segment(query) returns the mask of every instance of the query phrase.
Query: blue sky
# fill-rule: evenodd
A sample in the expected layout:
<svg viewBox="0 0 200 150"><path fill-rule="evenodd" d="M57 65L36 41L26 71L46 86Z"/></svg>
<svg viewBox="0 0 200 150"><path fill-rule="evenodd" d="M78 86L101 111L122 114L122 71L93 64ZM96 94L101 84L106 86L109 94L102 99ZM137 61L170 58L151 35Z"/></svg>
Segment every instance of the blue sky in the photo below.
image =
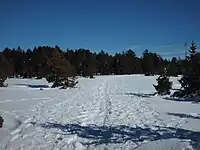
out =
<svg viewBox="0 0 200 150"><path fill-rule="evenodd" d="M20 46L25 49L41 45L49 45L51 46L58 45L63 49L88 48L94 51L104 50L112 53L110 54L131 48L137 52L138 54L143 52L146 48L152 51L158 52L163 55L169 56L170 55L180 55L184 53L184 42L190 42L194 39L199 47L200 45L200 0L118 0L0 0L0 17L1 21L0 30L0 49L7 47L13 48L14 47Z"/></svg>

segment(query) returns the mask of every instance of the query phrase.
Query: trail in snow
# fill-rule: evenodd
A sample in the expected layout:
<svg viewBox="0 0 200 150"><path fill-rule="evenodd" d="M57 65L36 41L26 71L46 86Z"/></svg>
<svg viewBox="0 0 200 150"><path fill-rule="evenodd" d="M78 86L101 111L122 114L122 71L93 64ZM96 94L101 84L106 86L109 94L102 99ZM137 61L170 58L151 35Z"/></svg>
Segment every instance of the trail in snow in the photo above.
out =
<svg viewBox="0 0 200 150"><path fill-rule="evenodd" d="M22 124L18 129L11 133L11 142L5 146L8 147L14 145L21 148L23 147L38 148L42 148L46 146L51 146L55 148L64 147L68 145L68 149L75 144L81 145L84 147L81 143L91 142L92 140L80 138L75 136L63 136L57 133L60 129L55 129L51 131L53 129L43 128L40 127L41 124L52 123L65 125L70 124L80 124L81 126L85 126L93 124L95 125L104 126L107 133L106 134L104 143L106 144L104 148L106 147L111 139L109 139L111 133L112 126L123 124L124 125L130 125L134 126L148 124L155 124L158 120L158 119L154 111L139 97L125 96L127 98L123 99L124 95L113 95L110 93L115 93L121 90L119 88L124 86L123 82L123 78L117 77L112 78L100 78L99 80L89 81L92 85L88 85L89 88L83 87L74 94L75 95L63 97L63 100L56 104L45 108L45 101L35 106L32 110L32 115L26 120ZM73 137L72 142L67 144L66 141L71 141L69 140ZM62 139L62 143L60 143L55 139ZM56 97L54 99L58 98L60 97ZM55 137L60 136L57 138Z"/></svg>
<svg viewBox="0 0 200 150"><path fill-rule="evenodd" d="M94 80L86 79L82 79L78 88L70 90L42 91L38 96L44 96L41 102L29 108L29 113L26 113L26 119L23 120L18 128L11 133L0 145L0 149L69 149L85 149L89 150L96 149L131 149L139 147L143 144L155 140L164 139L179 138L183 140L188 139L198 141L198 137L200 134L191 132L192 131L177 129L183 124L182 119L172 120L169 123L164 121L161 115L150 103L148 93L150 93L149 87L134 86L130 84L131 80L133 85L136 83L132 77L116 76L111 77L107 76L103 77L98 77ZM10 100L6 100L1 102L6 104ZM144 79L139 77L136 80ZM37 97L31 100L37 100ZM18 102L19 102L24 99L19 99ZM151 82L149 85L152 86Z"/></svg>

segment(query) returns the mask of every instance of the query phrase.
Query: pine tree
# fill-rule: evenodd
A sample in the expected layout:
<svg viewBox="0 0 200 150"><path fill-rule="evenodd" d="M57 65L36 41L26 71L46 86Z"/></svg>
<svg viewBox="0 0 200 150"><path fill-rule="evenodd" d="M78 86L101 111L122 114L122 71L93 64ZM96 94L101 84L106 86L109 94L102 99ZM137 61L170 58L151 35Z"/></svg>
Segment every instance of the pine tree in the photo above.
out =
<svg viewBox="0 0 200 150"><path fill-rule="evenodd" d="M167 71L168 75L169 76L178 77L178 65L176 57L173 57L171 61L171 62L168 63L167 67L168 73Z"/></svg>
<svg viewBox="0 0 200 150"><path fill-rule="evenodd" d="M64 55L60 50L59 48L55 48L52 52L52 56L48 59L47 65L48 64L52 71L52 73L48 76L46 78L48 82L53 82L52 88L58 87L65 88L75 86L75 84L71 84L71 82L68 78L74 75L75 75L74 69L71 65L69 61L65 59ZM74 83L78 83L76 82L72 80L73 82Z"/></svg>
<svg viewBox="0 0 200 150"><path fill-rule="evenodd" d="M8 77L12 75L13 71L12 65L8 62L2 53L0 53L0 87L3 87L7 86L4 82L7 78Z"/></svg>
<svg viewBox="0 0 200 150"><path fill-rule="evenodd" d="M154 54L150 52L146 49L143 53L143 55L141 59L142 59L142 68L145 75L147 76L155 74L155 70L154 59Z"/></svg>
<svg viewBox="0 0 200 150"><path fill-rule="evenodd" d="M200 96L200 69L199 71L200 65L200 53L196 51L197 48L194 42L194 40L192 43L189 51L190 55L186 57L187 66L186 66L182 77L179 81L181 85L181 89L180 90L175 92L172 96L174 97L185 98L198 98L196 97Z"/></svg>
<svg viewBox="0 0 200 150"><path fill-rule="evenodd" d="M172 82L169 81L169 77L167 75L167 71L165 68L164 71L157 79L158 84L157 85L153 85L157 92L155 94L161 95L165 95L170 94L170 90L172 87Z"/></svg>

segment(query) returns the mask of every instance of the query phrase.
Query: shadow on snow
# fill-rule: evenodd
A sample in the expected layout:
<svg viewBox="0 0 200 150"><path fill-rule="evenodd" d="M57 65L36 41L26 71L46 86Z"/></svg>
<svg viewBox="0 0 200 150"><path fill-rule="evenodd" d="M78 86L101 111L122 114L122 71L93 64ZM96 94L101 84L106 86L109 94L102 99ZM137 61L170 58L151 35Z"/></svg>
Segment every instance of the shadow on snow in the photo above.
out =
<svg viewBox="0 0 200 150"><path fill-rule="evenodd" d="M149 128L133 127L124 125L112 126L102 126L92 125L82 126L78 124L68 124L64 125L60 124L47 122L47 123L43 124L39 124L44 128L50 129L53 128L60 129L63 133L60 134L65 135L76 135L79 137L92 140L81 144L88 145L92 145L92 144L96 145L112 143L124 143L128 140L130 140L133 142L142 142L146 140L151 141L158 140L175 138L180 139L190 139L193 146L195 145L195 147L200 146L200 132L196 132L188 130L177 128L169 127L165 127L155 126L155 129Z"/></svg>
<svg viewBox="0 0 200 150"><path fill-rule="evenodd" d="M200 116L194 116L186 114L174 113L166 113L169 115L178 116L176 117L185 118L198 119L200 119Z"/></svg>
<svg viewBox="0 0 200 150"><path fill-rule="evenodd" d="M32 88L49 88L49 86L47 85L42 85L44 84L39 85L27 84L16 84L14 85L25 86Z"/></svg>
<svg viewBox="0 0 200 150"><path fill-rule="evenodd" d="M194 102L194 100L190 98L176 98L170 97L166 97L162 99L175 101L184 102Z"/></svg>
<svg viewBox="0 0 200 150"><path fill-rule="evenodd" d="M149 97L154 96L154 94L150 94L140 93L127 92L125 93L118 93L115 95L121 95L134 96L146 98L151 98Z"/></svg>

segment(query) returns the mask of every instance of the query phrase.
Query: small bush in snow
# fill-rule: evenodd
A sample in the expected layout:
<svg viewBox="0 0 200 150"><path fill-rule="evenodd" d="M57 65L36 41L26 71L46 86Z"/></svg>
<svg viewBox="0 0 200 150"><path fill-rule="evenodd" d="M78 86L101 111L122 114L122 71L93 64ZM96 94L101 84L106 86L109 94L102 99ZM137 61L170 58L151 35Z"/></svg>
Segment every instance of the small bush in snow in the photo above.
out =
<svg viewBox="0 0 200 150"><path fill-rule="evenodd" d="M157 79L158 84L157 85L153 85L157 92L155 94L161 95L165 95L170 94L170 90L172 87L172 82L169 81L169 76L168 78L166 68L164 71Z"/></svg>
<svg viewBox="0 0 200 150"><path fill-rule="evenodd" d="M7 87L7 86L4 82L6 79L6 77L0 77L0 87Z"/></svg>
<svg viewBox="0 0 200 150"><path fill-rule="evenodd" d="M74 77L70 77L72 78L65 78L67 79L63 78L57 78L54 82L52 86L52 88L59 87L61 87L61 89L65 89L69 87L72 88L74 88L77 83L78 85L78 81L75 80L78 78Z"/></svg>
<svg viewBox="0 0 200 150"><path fill-rule="evenodd" d="M66 89L68 87L72 88L75 87L76 84L78 84L77 78L75 77L65 77L54 75L52 76L48 76L46 79L47 81L51 83L52 82L53 82L53 86L52 84L51 88L60 87L63 89Z"/></svg>
<svg viewBox="0 0 200 150"><path fill-rule="evenodd" d="M92 75L89 77L92 79L96 78Z"/></svg>
<svg viewBox="0 0 200 150"><path fill-rule="evenodd" d="M51 83L55 81L57 77L55 74L51 74L46 77L47 82Z"/></svg>
<svg viewBox="0 0 200 150"><path fill-rule="evenodd" d="M4 127L3 126L3 123L4 121L2 116L0 114L0 128Z"/></svg>

